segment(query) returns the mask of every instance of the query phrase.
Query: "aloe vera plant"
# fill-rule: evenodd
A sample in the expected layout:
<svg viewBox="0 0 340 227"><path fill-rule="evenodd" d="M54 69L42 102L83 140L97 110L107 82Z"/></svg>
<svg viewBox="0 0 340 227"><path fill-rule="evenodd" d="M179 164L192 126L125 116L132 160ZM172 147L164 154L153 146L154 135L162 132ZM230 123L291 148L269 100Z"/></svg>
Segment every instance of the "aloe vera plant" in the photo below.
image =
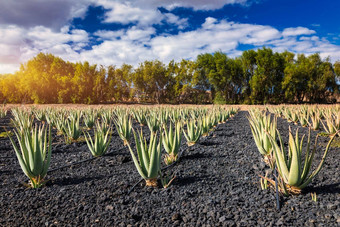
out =
<svg viewBox="0 0 340 227"><path fill-rule="evenodd" d="M32 111L34 114L36 119L39 121L45 122L46 120L46 111L43 109L33 109Z"/></svg>
<svg viewBox="0 0 340 227"><path fill-rule="evenodd" d="M277 127L276 118L272 119L270 115L267 115L264 113L253 111L249 111L250 114L248 118L253 136L254 140L259 152L264 156L264 160L267 165L271 168L274 168L274 158L272 152L273 147L270 141L269 135L275 139L276 137L276 129Z"/></svg>
<svg viewBox="0 0 340 227"><path fill-rule="evenodd" d="M118 115L117 118L113 118L114 123L116 127L118 134L123 141L124 145L124 146L128 145L131 138L132 123L131 118L127 115L129 114L121 114L123 115Z"/></svg>
<svg viewBox="0 0 340 227"><path fill-rule="evenodd" d="M203 131L202 128L198 122L197 126L194 119L191 119L191 120L187 122L187 131L183 130L184 135L187 141L187 145L189 146L193 146L198 141L201 136Z"/></svg>
<svg viewBox="0 0 340 227"><path fill-rule="evenodd" d="M33 125L34 117L30 112L24 110L18 109L12 109L12 112L11 110L13 117L12 122L16 128L18 128L21 130L29 130L31 129Z"/></svg>
<svg viewBox="0 0 340 227"><path fill-rule="evenodd" d="M110 129L111 129L110 125L108 125L106 121L99 122L99 120L97 120L95 124L96 126L96 130L104 134L108 133L107 132L111 133Z"/></svg>
<svg viewBox="0 0 340 227"><path fill-rule="evenodd" d="M110 131L108 130L107 129L105 134L103 129L98 128L94 130L94 138L93 140L88 132L86 132L85 137L86 142L89 149L91 153L94 157L99 157L105 154L109 146L111 140Z"/></svg>
<svg viewBox="0 0 340 227"><path fill-rule="evenodd" d="M70 143L73 141L77 141L80 137L82 132L80 126L80 121L81 113L79 112L75 112L73 113L72 113L66 121L65 120L66 124L62 126L64 126L63 131L65 133L65 137L66 143Z"/></svg>
<svg viewBox="0 0 340 227"><path fill-rule="evenodd" d="M276 161L276 166L281 179L280 189L285 195L292 194L298 194L304 188L315 178L322 168L325 161L331 144L335 136L335 134L332 136L327 145L322 158L317 168L311 173L311 168L317 144L317 137L316 139L314 147L311 152L310 145L310 130L308 136L307 147L305 153L304 163L302 162L303 152L302 153L304 135L301 140L299 139L298 130L296 132L295 139L290 130L289 135L288 152L284 149L283 144L282 138L279 132L277 131L278 136L280 143L280 147L272 136L268 134L268 136L272 145Z"/></svg>
<svg viewBox="0 0 340 227"><path fill-rule="evenodd" d="M97 118L97 114L93 111L89 111L85 112L85 113L83 117L83 120L85 125L88 129L92 129L95 124L96 118Z"/></svg>
<svg viewBox="0 0 340 227"><path fill-rule="evenodd" d="M25 174L30 180L30 186L34 188L40 187L45 183L44 179L46 175L50 164L51 154L51 127L49 127L48 140L47 139L47 131L44 126L36 126L29 130L23 130L17 129L15 132L19 145L19 149L14 140L9 136L19 162L21 168Z"/></svg>
<svg viewBox="0 0 340 227"><path fill-rule="evenodd" d="M157 140L157 133L155 134L151 133L150 138L149 144L148 146L146 140L144 137L142 131L137 135L134 130L133 132L135 140L137 153L137 158L134 153L129 143L128 144L129 150L133 160L138 172L141 176L146 182L146 186L157 187L157 179L160 171L161 153L161 139L162 141L161 134L159 140Z"/></svg>
<svg viewBox="0 0 340 227"><path fill-rule="evenodd" d="M155 112L151 112L153 113L150 113L150 115L146 117L146 121L148 126L151 133L155 134L159 130L161 122L160 124L160 120L159 122L157 115Z"/></svg>
<svg viewBox="0 0 340 227"><path fill-rule="evenodd" d="M309 113L305 110L303 111L301 111L298 115L299 120L300 124L304 127L308 126L309 120Z"/></svg>
<svg viewBox="0 0 340 227"><path fill-rule="evenodd" d="M182 134L181 136L182 129L180 121L173 124L175 128L174 130L170 123L170 125L169 130L166 125L165 123L163 126L163 133L162 140L163 146L165 150L167 153L164 159L164 162L168 165L174 162L178 159L178 154L180 147Z"/></svg>
<svg viewBox="0 0 340 227"><path fill-rule="evenodd" d="M102 121L106 122L106 124L110 125L111 123L113 114L112 111L108 110L103 110L101 113L101 117Z"/></svg>
<svg viewBox="0 0 340 227"><path fill-rule="evenodd" d="M312 113L311 118L312 124L311 122L310 127L314 130L319 130L320 128L320 120L321 122L320 114L316 111Z"/></svg>
<svg viewBox="0 0 340 227"><path fill-rule="evenodd" d="M340 129L340 114L339 112L337 113L336 114L330 111L324 113L324 117L326 122L326 124L323 123L323 121L321 121L326 132L332 135L332 134L336 133L336 131Z"/></svg>
<svg viewBox="0 0 340 227"><path fill-rule="evenodd" d="M139 122L140 126L143 126L147 124L146 116L147 112L146 110L142 109L136 109L133 111L133 115L135 119Z"/></svg>
<svg viewBox="0 0 340 227"><path fill-rule="evenodd" d="M202 137L204 137L208 136L208 135L211 130L213 126L212 119L211 121L211 117L210 115L206 115L202 117L200 121L201 123L202 133Z"/></svg>

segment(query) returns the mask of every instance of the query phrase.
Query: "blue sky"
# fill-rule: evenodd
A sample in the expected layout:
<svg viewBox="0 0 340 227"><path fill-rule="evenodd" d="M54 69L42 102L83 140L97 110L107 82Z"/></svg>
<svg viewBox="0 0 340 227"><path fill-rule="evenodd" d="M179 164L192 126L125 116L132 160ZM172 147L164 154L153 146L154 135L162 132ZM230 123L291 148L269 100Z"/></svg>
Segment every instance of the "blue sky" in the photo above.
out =
<svg viewBox="0 0 340 227"><path fill-rule="evenodd" d="M173 59L179 62L182 58L194 60L199 53L222 51L232 57L239 56L243 50L260 48L265 45L279 52L287 50L297 53L309 54L319 52L323 58L330 57L332 63L340 59L340 19L340 0L297 0L189 0L183 1L173 0L21 0L0 2L0 73L10 73L19 69L20 64L25 62L40 52L51 53L73 62L80 61L86 61L102 65L115 65L119 66L124 62L135 66L142 61L158 59L166 63Z"/></svg>

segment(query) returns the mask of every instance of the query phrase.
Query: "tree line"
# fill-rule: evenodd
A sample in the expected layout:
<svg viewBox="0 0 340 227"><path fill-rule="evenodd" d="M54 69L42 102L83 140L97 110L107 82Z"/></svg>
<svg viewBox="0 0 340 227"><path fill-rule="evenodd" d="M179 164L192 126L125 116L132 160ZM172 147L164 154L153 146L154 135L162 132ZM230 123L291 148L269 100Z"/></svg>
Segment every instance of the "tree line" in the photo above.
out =
<svg viewBox="0 0 340 227"><path fill-rule="evenodd" d="M303 54L296 55L287 51L280 53L275 52L271 49L263 47L262 49L244 51L240 57L230 58L223 52L207 53L198 55L195 61L183 59L179 62L171 61L167 65L158 60L145 61L135 68L125 63L120 68L112 65L106 67L86 62L71 63L51 54L40 53L29 61L21 65L20 70L12 74L0 75L0 101L10 103L83 103L87 104L108 103L158 103L181 104L185 103L198 104L212 103L221 104L231 104L242 103L246 104L287 103L324 103L335 102L340 90L340 62L332 63L327 59L323 60L318 53L307 56Z"/></svg>

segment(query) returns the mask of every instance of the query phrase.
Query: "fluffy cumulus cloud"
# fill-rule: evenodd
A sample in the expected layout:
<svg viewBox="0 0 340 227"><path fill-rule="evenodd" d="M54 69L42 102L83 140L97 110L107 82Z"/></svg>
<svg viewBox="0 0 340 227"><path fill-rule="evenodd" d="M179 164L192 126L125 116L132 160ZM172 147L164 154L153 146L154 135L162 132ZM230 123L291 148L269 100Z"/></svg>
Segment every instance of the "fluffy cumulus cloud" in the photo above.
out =
<svg viewBox="0 0 340 227"><path fill-rule="evenodd" d="M200 53L222 51L233 57L241 55L240 45L249 45L255 48L269 46L276 51L288 50L298 53L304 53L308 54L318 52L324 57L331 56L334 61L340 59L340 47L318 36L315 31L305 27L293 27L280 30L268 25L260 25L240 23L208 17L197 29L190 30L190 25L187 18L182 18L170 12L161 12L159 6L170 10L176 7L189 7L195 10L212 10L220 8L226 4L249 4L250 0L213 0L209 1L197 0L188 0L184 1L174 0L163 1L157 0L141 0L137 1L127 0L119 0L115 1L107 0L84 0L80 1L62 0L25 0L1 2L0 13L0 73L14 72L20 64L28 60L40 52L51 53L70 61L86 61L103 65L120 65L124 63L135 65L145 60L159 59L165 62L172 60L193 59ZM86 9L90 4L101 6L106 10L102 19L103 24L117 23L123 25L121 29L111 30L106 26L106 30L98 30L91 33L80 28L76 28L69 23L73 17L83 17L86 13ZM161 25L166 24L176 28L179 33L167 33L163 30L157 30L155 25ZM31 17L25 15L26 11L33 11L34 5L40 3L36 14ZM17 11L10 10L18 4Z"/></svg>

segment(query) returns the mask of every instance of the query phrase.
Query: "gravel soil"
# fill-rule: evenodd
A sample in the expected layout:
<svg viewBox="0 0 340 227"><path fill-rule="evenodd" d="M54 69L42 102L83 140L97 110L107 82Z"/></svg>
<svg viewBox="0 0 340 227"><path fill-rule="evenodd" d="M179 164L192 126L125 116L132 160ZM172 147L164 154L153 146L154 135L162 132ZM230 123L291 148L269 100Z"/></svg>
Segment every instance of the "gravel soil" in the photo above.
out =
<svg viewBox="0 0 340 227"><path fill-rule="evenodd" d="M56 168L91 158L85 142L66 145L61 142L62 138L55 136L50 171L47 177L49 181L46 186L39 189L29 189L22 185L29 181L21 170L8 138L0 138L0 226L172 226L340 226L340 148L331 148L322 171L300 195L280 198L281 210L276 209L275 194L273 190L260 190L259 175L264 175L268 169L263 163L253 140L247 119L247 111L241 111L224 124L219 125L209 136L200 139L199 143L188 148L183 137L182 156L179 162L164 172L170 175L176 175L176 178L168 188L147 188L142 180L128 195L128 191L141 179L131 159L128 149L122 146L120 138L114 132L107 156L61 169ZM278 119L278 128L287 142L289 126L294 130L299 127L282 119ZM320 160L328 138L323 137L319 138L319 148L315 157L315 166ZM9 117L0 119L0 125L8 125ZM317 192L317 202L312 201L310 192ZM301 134L309 132L306 128L300 128ZM313 142L317 132L312 132ZM147 127L143 132L148 132Z"/></svg>

